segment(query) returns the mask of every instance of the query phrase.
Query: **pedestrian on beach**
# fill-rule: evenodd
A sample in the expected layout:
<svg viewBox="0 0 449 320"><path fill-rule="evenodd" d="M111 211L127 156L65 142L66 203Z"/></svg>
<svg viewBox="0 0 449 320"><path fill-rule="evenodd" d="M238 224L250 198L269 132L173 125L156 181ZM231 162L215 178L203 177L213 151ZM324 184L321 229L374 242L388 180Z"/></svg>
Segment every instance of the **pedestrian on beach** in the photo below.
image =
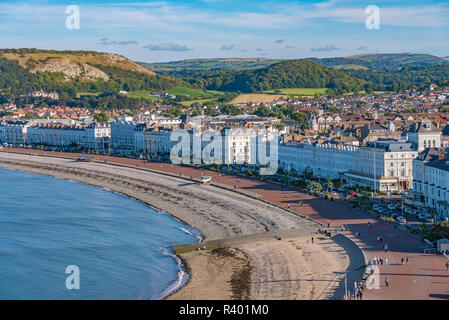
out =
<svg viewBox="0 0 449 320"><path fill-rule="evenodd" d="M311 239L312 245L314 242L314 237L312 237Z"/></svg>
<svg viewBox="0 0 449 320"><path fill-rule="evenodd" d="M389 286L389 282L387 277L385 277L385 284L387 288Z"/></svg>

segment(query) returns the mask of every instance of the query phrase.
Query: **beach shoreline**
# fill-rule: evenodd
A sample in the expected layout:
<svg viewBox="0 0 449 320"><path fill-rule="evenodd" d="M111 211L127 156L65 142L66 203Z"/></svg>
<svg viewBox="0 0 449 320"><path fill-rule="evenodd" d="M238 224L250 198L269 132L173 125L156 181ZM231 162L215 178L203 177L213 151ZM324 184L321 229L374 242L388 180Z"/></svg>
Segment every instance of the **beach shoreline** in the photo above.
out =
<svg viewBox="0 0 449 320"><path fill-rule="evenodd" d="M0 167L27 172L42 174L86 184L115 192L141 202L157 210L165 213L177 220L196 229L207 240L226 239L242 235L259 234L279 230L297 230L308 237L316 230L317 225L308 220L287 212L280 208L229 190L224 190L211 186L204 186L181 177L165 176L161 174L152 172L144 172L139 168L130 168L100 163L93 163L77 162L72 159L65 159L32 155L22 155L0 152ZM180 254L176 254L181 261L180 267L182 272L189 276L188 281L181 281L178 287L172 289L163 299L168 299L185 291L198 276L195 272L196 266L192 261ZM261 254L253 252L248 263L253 265ZM244 249L238 246L233 246L231 250L250 250L243 245ZM280 270L280 276L290 276L284 270ZM280 243L274 242L273 248L280 248ZM190 295L189 299L199 299L194 295ZM291 296L280 296L288 300ZM224 297L234 299L235 295ZM214 288L209 288L210 292L214 292ZM284 294L292 295L292 291ZM256 297L246 296L251 299ZM270 299L269 295L264 297ZM324 251L320 253L326 255Z"/></svg>

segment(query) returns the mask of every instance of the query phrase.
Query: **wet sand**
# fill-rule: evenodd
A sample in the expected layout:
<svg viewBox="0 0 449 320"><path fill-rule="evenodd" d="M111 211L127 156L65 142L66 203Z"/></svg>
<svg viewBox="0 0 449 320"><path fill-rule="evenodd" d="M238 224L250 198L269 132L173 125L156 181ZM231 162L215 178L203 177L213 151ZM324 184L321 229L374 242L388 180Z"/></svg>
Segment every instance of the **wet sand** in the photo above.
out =
<svg viewBox="0 0 449 320"><path fill-rule="evenodd" d="M345 270L349 267L349 259L345 250L338 245L330 238L315 238L312 244L310 235L289 238L273 239L251 242L227 248L204 251L190 252L182 255L189 265L192 271L192 277L190 283L184 288L169 298L175 300L188 300L193 299L212 300L216 299L259 300L307 300L342 299L344 292L341 285Z"/></svg>

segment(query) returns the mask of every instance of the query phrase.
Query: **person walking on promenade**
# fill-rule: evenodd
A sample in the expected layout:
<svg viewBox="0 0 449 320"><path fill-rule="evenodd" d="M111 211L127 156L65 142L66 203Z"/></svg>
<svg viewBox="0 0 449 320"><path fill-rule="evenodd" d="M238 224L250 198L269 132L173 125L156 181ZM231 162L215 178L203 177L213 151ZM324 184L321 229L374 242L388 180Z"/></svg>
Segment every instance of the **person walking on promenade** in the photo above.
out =
<svg viewBox="0 0 449 320"><path fill-rule="evenodd" d="M380 237L378 235L377 240L379 243L380 241Z"/></svg>
<svg viewBox="0 0 449 320"><path fill-rule="evenodd" d="M359 296L359 300L362 300L363 296L363 293L360 289L358 292Z"/></svg>
<svg viewBox="0 0 449 320"><path fill-rule="evenodd" d="M389 282L387 277L385 277L385 284L387 288L389 286Z"/></svg>
<svg viewBox="0 0 449 320"><path fill-rule="evenodd" d="M388 250L388 245L389 244L385 243L385 248L384 249L386 253Z"/></svg>
<svg viewBox="0 0 449 320"><path fill-rule="evenodd" d="M449 262L447 262L446 265L446 271L449 271Z"/></svg>
<svg viewBox="0 0 449 320"><path fill-rule="evenodd" d="M409 263L409 258L407 256L406 261L407 266Z"/></svg>
<svg viewBox="0 0 449 320"><path fill-rule="evenodd" d="M382 244L383 243L383 239L381 235L380 237L380 243Z"/></svg>
<svg viewBox="0 0 449 320"><path fill-rule="evenodd" d="M404 265L404 258L402 256L401 260L401 264Z"/></svg>
<svg viewBox="0 0 449 320"><path fill-rule="evenodd" d="M388 265L388 260L389 259L385 258L385 265Z"/></svg>
<svg viewBox="0 0 449 320"><path fill-rule="evenodd" d="M314 242L314 237L312 237L311 239L312 245Z"/></svg>

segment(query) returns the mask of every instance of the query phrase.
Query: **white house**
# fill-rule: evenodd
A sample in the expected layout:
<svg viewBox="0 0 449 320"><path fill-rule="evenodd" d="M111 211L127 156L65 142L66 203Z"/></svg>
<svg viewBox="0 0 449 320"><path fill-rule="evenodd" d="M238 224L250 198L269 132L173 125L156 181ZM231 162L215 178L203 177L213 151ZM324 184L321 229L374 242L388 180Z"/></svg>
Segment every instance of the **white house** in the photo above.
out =
<svg viewBox="0 0 449 320"><path fill-rule="evenodd" d="M91 149L100 150L105 150L109 148L110 139L111 135L111 128L109 123L102 123L96 122L98 123L93 123L85 127L85 135L82 144L84 148Z"/></svg>
<svg viewBox="0 0 449 320"><path fill-rule="evenodd" d="M441 147L441 138L442 132L429 120L423 120L423 121L416 123L407 134L407 141L412 143L413 147L420 152L427 148L437 148Z"/></svg>
<svg viewBox="0 0 449 320"><path fill-rule="evenodd" d="M429 148L420 154L418 158L414 160L414 189L406 201L414 206L424 208L424 207L432 209L434 213L442 217L449 217L449 149L431 149Z"/></svg>
<svg viewBox="0 0 449 320"><path fill-rule="evenodd" d="M116 120L112 121L110 125L111 131L111 147L115 152L131 153L135 151L135 129L137 124L133 121L127 121L130 119L126 119L126 121L122 120Z"/></svg>
<svg viewBox="0 0 449 320"><path fill-rule="evenodd" d="M413 174L413 160L418 156L418 152L413 149L411 143L407 143L394 141L386 141L368 142L364 148L359 148L353 163L352 170L346 174L347 182L351 185L368 186L372 189L383 191L397 191L412 188Z"/></svg>
<svg viewBox="0 0 449 320"><path fill-rule="evenodd" d="M27 132L32 123L28 121L9 121L0 123L0 139L4 142L11 144L25 144L27 141Z"/></svg>

